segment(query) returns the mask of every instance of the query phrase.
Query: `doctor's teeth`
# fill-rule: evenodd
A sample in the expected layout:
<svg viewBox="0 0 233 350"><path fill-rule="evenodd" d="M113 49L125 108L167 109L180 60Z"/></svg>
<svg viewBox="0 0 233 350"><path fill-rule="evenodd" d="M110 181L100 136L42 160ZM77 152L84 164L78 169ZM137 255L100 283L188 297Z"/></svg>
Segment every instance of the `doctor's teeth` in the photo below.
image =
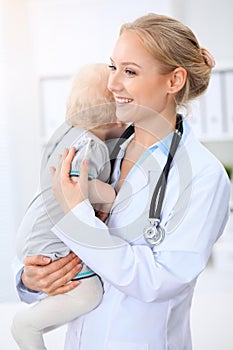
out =
<svg viewBox="0 0 233 350"><path fill-rule="evenodd" d="M132 101L132 99L124 98L115 98L116 102L121 103L128 103Z"/></svg>

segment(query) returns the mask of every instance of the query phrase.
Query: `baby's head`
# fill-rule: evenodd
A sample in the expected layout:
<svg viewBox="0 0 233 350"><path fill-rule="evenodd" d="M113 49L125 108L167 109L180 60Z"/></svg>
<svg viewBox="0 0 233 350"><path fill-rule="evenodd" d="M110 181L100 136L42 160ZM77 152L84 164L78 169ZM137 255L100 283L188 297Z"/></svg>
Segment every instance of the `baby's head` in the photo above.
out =
<svg viewBox="0 0 233 350"><path fill-rule="evenodd" d="M112 93L108 90L107 85L110 71L108 65L103 63L99 63L95 64L90 64L82 67L74 77L72 83L69 95L67 101L66 120L68 124L79 127L90 129L116 122L116 116L114 99Z"/></svg>

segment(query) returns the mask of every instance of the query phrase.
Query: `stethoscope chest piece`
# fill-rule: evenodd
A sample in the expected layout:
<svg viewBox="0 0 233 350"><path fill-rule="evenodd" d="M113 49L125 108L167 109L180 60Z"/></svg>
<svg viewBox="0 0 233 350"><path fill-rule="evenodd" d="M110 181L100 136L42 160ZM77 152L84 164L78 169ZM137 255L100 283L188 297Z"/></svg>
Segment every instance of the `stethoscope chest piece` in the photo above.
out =
<svg viewBox="0 0 233 350"><path fill-rule="evenodd" d="M156 246L160 244L164 240L165 236L165 230L161 227L159 226L158 222L154 222L150 221L152 222L144 229L144 237L147 242L152 246Z"/></svg>

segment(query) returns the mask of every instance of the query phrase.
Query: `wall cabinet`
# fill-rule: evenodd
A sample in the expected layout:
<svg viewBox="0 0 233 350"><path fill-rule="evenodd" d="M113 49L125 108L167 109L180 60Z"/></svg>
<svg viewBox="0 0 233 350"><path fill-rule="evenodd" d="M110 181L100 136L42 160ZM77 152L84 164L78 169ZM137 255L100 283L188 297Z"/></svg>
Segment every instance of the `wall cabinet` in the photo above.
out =
<svg viewBox="0 0 233 350"><path fill-rule="evenodd" d="M207 92L199 98L191 103L191 112L190 121L199 139L205 142L233 140L233 69L229 69L225 70L217 70L213 72Z"/></svg>

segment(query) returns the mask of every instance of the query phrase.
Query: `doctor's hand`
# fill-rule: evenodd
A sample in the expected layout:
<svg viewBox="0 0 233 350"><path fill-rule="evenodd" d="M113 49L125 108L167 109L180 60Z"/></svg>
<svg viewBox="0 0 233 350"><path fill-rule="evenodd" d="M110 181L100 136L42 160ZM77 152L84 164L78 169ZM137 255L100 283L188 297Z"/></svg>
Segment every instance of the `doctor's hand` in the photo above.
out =
<svg viewBox="0 0 233 350"><path fill-rule="evenodd" d="M71 281L76 274L80 272L82 268L81 261L74 253L71 253L65 257L64 257L52 262L50 258L41 255L26 257L24 264L24 269L21 276L22 281L25 286L33 291L38 291L43 292L50 296L65 293L75 288L79 283L78 281Z"/></svg>
<svg viewBox="0 0 233 350"><path fill-rule="evenodd" d="M62 208L65 213L69 211L88 197L88 182L89 160L85 159L81 162L80 171L80 175L78 181L74 181L70 176L71 163L75 154L75 149L73 146L70 150L66 149L63 154L59 156L59 159L57 168L51 167L50 170L53 178L52 181L52 190L53 194Z"/></svg>

